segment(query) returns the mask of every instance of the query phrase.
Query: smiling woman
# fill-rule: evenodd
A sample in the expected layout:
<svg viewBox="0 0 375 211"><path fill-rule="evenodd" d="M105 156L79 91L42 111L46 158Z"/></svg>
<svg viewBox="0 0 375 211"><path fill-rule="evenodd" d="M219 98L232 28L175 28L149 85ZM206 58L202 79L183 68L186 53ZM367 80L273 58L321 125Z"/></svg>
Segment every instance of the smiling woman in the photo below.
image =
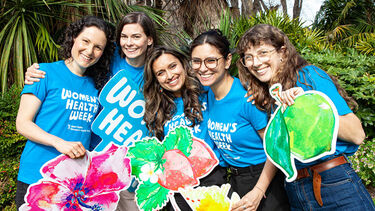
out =
<svg viewBox="0 0 375 211"><path fill-rule="evenodd" d="M23 88L16 124L18 132L28 138L26 145L21 157L17 184L16 203L19 208L24 202L24 196L29 185L41 179L40 169L43 164L61 154L65 154L71 158L79 158L85 155L90 143L91 134L90 129L93 118L89 118L97 115L99 103L97 99L98 90L106 79L109 72L109 57L113 52L113 40L110 28L104 21L91 15L73 23L67 28L62 46L62 57L66 59L57 62L40 64L47 73L46 77L39 82L32 85L27 85ZM87 108L72 106L73 104L92 105ZM74 115L79 112L79 116ZM86 96L81 98L77 96Z"/></svg>

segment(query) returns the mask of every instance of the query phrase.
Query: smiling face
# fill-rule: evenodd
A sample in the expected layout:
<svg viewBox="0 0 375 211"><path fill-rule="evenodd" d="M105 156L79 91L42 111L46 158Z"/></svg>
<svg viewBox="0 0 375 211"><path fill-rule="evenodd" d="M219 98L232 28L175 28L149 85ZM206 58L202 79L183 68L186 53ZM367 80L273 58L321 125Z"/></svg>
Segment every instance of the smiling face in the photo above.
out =
<svg viewBox="0 0 375 211"><path fill-rule="evenodd" d="M251 62L246 63L247 69L259 80L266 83L270 81L274 75L279 69L281 67L282 57L282 53L285 49L283 46L280 51L281 52L276 51L274 46L262 42L257 46L251 46L244 52L244 56L251 57Z"/></svg>
<svg viewBox="0 0 375 211"><path fill-rule="evenodd" d="M226 69L228 69L230 65L231 61L231 57L230 53L226 59L225 59L218 49L212 45L206 43L201 45L195 46L191 54L193 66L195 60L197 61L201 60L201 64L199 68L194 70L198 78L203 86L208 86L212 87L220 83L227 74L229 74ZM208 68L203 61L207 59L210 60L217 60L217 66L214 68Z"/></svg>
<svg viewBox="0 0 375 211"><path fill-rule="evenodd" d="M179 59L172 55L171 54L165 53L160 56L156 59L155 60L152 65L153 72L157 80L162 88L171 92L176 96L174 97L180 97L181 95L181 89L183 86L185 82L185 74L186 74L183 66Z"/></svg>
<svg viewBox="0 0 375 211"><path fill-rule="evenodd" d="M127 61L132 60L137 62L141 61L142 65L144 64L145 56L147 49L147 47L151 45L153 43L153 39L152 38L147 36L144 31L141 25L137 23L131 23L133 24L128 24L124 25L121 34L120 41L120 45L122 50L126 57Z"/></svg>
<svg viewBox="0 0 375 211"><path fill-rule="evenodd" d="M71 71L76 74L82 76L85 70L89 67L93 65L99 60L103 53L107 42L106 36L104 32L95 26L85 27L81 32L75 39L71 51L71 61L68 66L70 67Z"/></svg>

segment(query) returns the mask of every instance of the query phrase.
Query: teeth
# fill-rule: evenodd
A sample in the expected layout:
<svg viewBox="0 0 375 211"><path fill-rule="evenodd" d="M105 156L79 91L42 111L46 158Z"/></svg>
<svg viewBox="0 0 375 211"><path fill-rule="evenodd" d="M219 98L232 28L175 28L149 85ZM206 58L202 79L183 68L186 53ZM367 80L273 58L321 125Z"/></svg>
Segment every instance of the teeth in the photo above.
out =
<svg viewBox="0 0 375 211"><path fill-rule="evenodd" d="M84 59L86 60L90 60L91 58L83 54L81 54Z"/></svg>
<svg viewBox="0 0 375 211"><path fill-rule="evenodd" d="M203 78L208 78L212 76L213 75L210 74L206 75L199 75Z"/></svg>
<svg viewBox="0 0 375 211"><path fill-rule="evenodd" d="M264 69L256 71L261 74L267 71L265 70L267 69Z"/></svg>
<svg viewBox="0 0 375 211"><path fill-rule="evenodd" d="M178 78L174 79L174 80L169 82L169 84L173 84L177 82Z"/></svg>

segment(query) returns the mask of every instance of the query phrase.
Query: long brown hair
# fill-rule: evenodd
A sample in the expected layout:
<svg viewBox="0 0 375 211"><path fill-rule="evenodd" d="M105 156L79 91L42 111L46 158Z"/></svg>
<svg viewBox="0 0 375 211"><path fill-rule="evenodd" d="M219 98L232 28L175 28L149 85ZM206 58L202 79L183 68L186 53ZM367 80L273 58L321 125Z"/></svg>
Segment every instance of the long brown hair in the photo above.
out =
<svg viewBox="0 0 375 211"><path fill-rule="evenodd" d="M270 95L268 90L270 85L276 83L280 83L283 87L284 90L289 89L296 86L300 73L305 77L302 68L310 64L306 60L302 58L288 38L281 30L273 26L265 24L260 24L251 28L241 37L237 47L237 51L240 57L236 64L238 68L239 77L243 86L247 89L252 90L256 106L260 109L265 110L269 113L271 112L272 108L275 104L273 99ZM276 51L282 54L283 56L280 67L272 77L268 83L264 83L258 80L241 62L245 51L252 46L258 46L262 43L268 44L275 47ZM329 75L336 87L339 93L353 110L357 106L356 102L350 97L347 94L343 88L339 86L337 79ZM310 84L303 83L306 85L312 87Z"/></svg>
<svg viewBox="0 0 375 211"><path fill-rule="evenodd" d="M164 137L164 124L171 119L176 112L176 106L174 102L175 97L173 93L167 90L162 89L153 71L153 64L162 54L169 54L177 58L181 63L185 72L185 82L181 90L181 94L184 105L184 114L192 123L191 128L203 119L201 110L202 108L199 98L202 91L201 86L197 78L195 77L186 57L176 50L162 46L158 46L152 50L147 60L144 71L144 88L143 92L146 103L145 108L144 120L149 131L160 140Z"/></svg>

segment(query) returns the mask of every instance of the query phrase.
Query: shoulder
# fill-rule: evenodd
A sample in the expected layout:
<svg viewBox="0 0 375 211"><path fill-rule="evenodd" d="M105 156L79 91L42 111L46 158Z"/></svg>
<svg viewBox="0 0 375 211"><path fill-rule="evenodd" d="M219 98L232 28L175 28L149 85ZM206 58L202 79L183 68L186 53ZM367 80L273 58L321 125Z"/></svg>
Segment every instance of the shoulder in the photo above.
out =
<svg viewBox="0 0 375 211"><path fill-rule="evenodd" d="M329 75L323 70L316 66L312 65L309 65L304 67L299 70L300 78L304 78L302 77L305 76L305 78L317 80L322 79L330 79Z"/></svg>
<svg viewBox="0 0 375 211"><path fill-rule="evenodd" d="M244 94L245 95L247 91L246 90L242 85L240 81L237 77L233 77L234 79L232 86L232 89L236 94L241 95L242 95L242 98L244 98Z"/></svg>
<svg viewBox="0 0 375 211"><path fill-rule="evenodd" d="M46 72L46 76L49 77L56 74L56 73L65 69L66 68L67 68L63 60L59 60L61 61L58 61L50 63L40 63L39 66L40 67L39 69L45 72Z"/></svg>

